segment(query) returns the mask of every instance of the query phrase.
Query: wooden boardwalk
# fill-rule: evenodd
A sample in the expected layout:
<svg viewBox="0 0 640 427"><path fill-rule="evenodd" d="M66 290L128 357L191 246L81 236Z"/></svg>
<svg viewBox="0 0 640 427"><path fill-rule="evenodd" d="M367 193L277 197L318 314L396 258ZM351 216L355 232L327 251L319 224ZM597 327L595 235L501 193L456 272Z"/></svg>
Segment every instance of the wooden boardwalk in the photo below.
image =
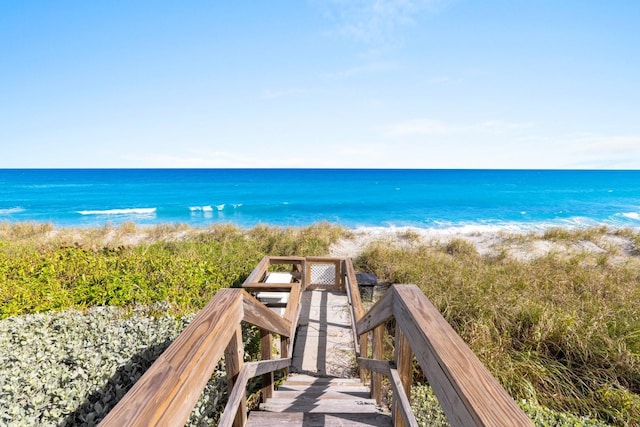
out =
<svg viewBox="0 0 640 427"><path fill-rule="evenodd" d="M390 427L392 423L390 414L383 413L370 396L369 387L363 385L359 379L329 378L320 378L302 374L291 374L285 382L274 393L273 397L268 399L261 406L260 411L252 411L249 415L247 426L256 427L275 425L286 427L301 426L309 427L330 426L369 426Z"/></svg>
<svg viewBox="0 0 640 427"><path fill-rule="evenodd" d="M532 426L531 422L416 285L393 285L366 313L362 305L355 272L350 259L315 257L266 257L258 264L239 289L221 289L110 412L99 425L107 427L167 425L184 425L207 382L223 357L227 376L228 401L219 421L219 427L266 426L371 426L418 427L409 401L415 360L433 388L452 427L481 426ZM241 323L253 324L260 331L260 361L245 361ZM260 376L262 403L258 410L247 412L246 392L250 379ZM383 377L387 377L393 402L391 415L380 410ZM289 374L285 382L275 389L274 374L277 370ZM279 335L280 351L274 352L273 335ZM389 357L389 342L393 342L393 356ZM392 318L396 331L387 330Z"/></svg>
<svg viewBox="0 0 640 427"><path fill-rule="evenodd" d="M303 292L301 299L301 309L292 358L291 373L285 382L260 406L260 410L250 412L247 425L256 427L269 425L314 427L319 426L392 426L390 413L384 413L371 396L370 388L354 377L356 373L355 345L352 330L352 318L346 293L332 290L317 289Z"/></svg>
<svg viewBox="0 0 640 427"><path fill-rule="evenodd" d="M314 375L347 378L355 376L356 371L355 348L351 325L352 321L346 293L328 290L312 290L302 293L300 316L292 358L292 371Z"/></svg>

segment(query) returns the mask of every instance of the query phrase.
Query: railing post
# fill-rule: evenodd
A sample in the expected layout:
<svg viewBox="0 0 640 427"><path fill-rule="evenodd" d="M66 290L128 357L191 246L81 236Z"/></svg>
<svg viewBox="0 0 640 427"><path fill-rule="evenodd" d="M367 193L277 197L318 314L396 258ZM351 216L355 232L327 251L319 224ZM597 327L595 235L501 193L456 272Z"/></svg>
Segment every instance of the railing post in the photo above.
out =
<svg viewBox="0 0 640 427"><path fill-rule="evenodd" d="M244 352L242 337L242 329L240 325L238 325L235 332L230 341L225 351L225 355L227 378L228 393L231 395L233 388L244 362L243 358ZM243 399L238 408L234 420L233 427L243 427L246 423L247 418L246 399Z"/></svg>
<svg viewBox="0 0 640 427"><path fill-rule="evenodd" d="M398 373L402 382L403 387L408 399L410 399L412 382L413 378L412 365L413 354L408 340L402 331L399 324L396 324L395 349L395 361ZM400 406L394 399L393 410L392 414L394 426L399 427L404 427L404 421L402 415L399 411L401 410Z"/></svg>
<svg viewBox="0 0 640 427"><path fill-rule="evenodd" d="M261 339L260 343L261 355L261 360L271 360L272 356L272 335L269 331L264 329L260 329ZM267 399L273 397L274 385L274 378L273 371L262 375L262 393L263 403Z"/></svg>
<svg viewBox="0 0 640 427"><path fill-rule="evenodd" d="M287 337L280 336L280 350L281 358L288 358L289 356L289 351L290 339ZM284 368L283 372L286 379L289 373L289 368Z"/></svg>
<svg viewBox="0 0 640 427"><path fill-rule="evenodd" d="M373 334L372 347L373 345L373 359L382 360L384 356L383 349L385 324L382 324L374 329ZM372 372L371 383L372 396L376 401L377 405L381 403L382 391L382 374L374 372Z"/></svg>

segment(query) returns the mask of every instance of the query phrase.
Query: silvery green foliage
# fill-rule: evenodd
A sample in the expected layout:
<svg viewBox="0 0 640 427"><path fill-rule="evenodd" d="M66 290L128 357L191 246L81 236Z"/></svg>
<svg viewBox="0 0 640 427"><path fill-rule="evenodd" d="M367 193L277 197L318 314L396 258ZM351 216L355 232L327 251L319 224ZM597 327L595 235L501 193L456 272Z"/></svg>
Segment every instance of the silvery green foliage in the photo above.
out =
<svg viewBox="0 0 640 427"><path fill-rule="evenodd" d="M119 309L112 307L93 307L85 313L71 310L57 313L34 314L0 320L0 425L94 425L99 422L189 322L194 315L178 318L168 316L152 317L146 309L138 309L126 315ZM225 375L218 369L204 391L190 418L191 426L215 422L222 408L225 387L219 387Z"/></svg>
<svg viewBox="0 0 640 427"><path fill-rule="evenodd" d="M439 427L446 427L450 426L433 390L429 385L423 384L416 384L412 387L411 394L411 404L417 421L420 426ZM522 400L519 405L536 426L545 427L553 426L558 427L608 427L607 423L601 421L554 411L534 403Z"/></svg>

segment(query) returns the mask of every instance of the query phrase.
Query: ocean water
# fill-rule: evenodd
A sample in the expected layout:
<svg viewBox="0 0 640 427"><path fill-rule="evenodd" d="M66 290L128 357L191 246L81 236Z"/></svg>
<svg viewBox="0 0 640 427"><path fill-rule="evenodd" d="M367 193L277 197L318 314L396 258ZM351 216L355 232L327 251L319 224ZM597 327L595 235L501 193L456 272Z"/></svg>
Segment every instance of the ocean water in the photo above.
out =
<svg viewBox="0 0 640 427"><path fill-rule="evenodd" d="M243 227L265 224L283 226L302 226L321 221L327 221L349 227L415 227L438 230L483 231L502 229L517 231L555 226L580 227L599 225L640 228L640 171L470 170L440 170L214 169L66 169L0 170L0 222L36 221L53 223L59 226L97 226L132 221L138 224L185 223L195 226L204 226L215 223L233 223Z"/></svg>

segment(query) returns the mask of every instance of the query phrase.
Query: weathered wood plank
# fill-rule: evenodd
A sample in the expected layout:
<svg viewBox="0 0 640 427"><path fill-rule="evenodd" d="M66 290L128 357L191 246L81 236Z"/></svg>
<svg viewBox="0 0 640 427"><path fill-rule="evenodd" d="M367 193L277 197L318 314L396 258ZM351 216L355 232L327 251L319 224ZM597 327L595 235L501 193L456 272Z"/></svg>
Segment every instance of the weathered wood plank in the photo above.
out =
<svg viewBox="0 0 640 427"><path fill-rule="evenodd" d="M281 349L286 348L286 354L282 349L282 357L287 357L293 353L296 331L301 309L301 303L303 283L293 283L285 311L283 315L284 319L288 320L291 324L289 337L281 337ZM285 374L288 375L288 368Z"/></svg>
<svg viewBox="0 0 640 427"><path fill-rule="evenodd" d="M254 297L249 294L244 290L242 294L243 311L244 315L243 320L249 323L259 327L281 335L289 338L291 331L291 322L281 317L272 311Z"/></svg>
<svg viewBox="0 0 640 427"><path fill-rule="evenodd" d="M402 393L399 397L404 397L410 403L409 399L413 378L412 364L413 356L409 343L406 336L402 331L400 327L396 324L395 348L396 372L403 388ZM406 427L406 422L407 414L400 413L400 411L406 410L401 401L396 399L399 405L394 404L392 418L396 427ZM409 411L411 411L410 404L407 404Z"/></svg>
<svg viewBox="0 0 640 427"><path fill-rule="evenodd" d="M260 361L250 362L245 363L249 378L262 375L269 372L274 372L278 370L283 369L291 365L291 358L283 358L281 359L277 359Z"/></svg>
<svg viewBox="0 0 640 427"><path fill-rule="evenodd" d="M282 427L300 427L298 426L310 427L391 427L390 417L385 414L354 414L344 413L336 414L314 413L301 413L297 412L277 413L255 411L250 414L247 427L277 426Z"/></svg>
<svg viewBox="0 0 640 427"><path fill-rule="evenodd" d="M394 421L394 426L400 426L400 417L402 421L402 426L409 427L419 427L412 410L410 403L409 397L405 391L405 387L400 374L397 369L390 369L390 380L393 390L394 410L395 414L392 418Z"/></svg>
<svg viewBox="0 0 640 427"><path fill-rule="evenodd" d="M259 282L255 283L246 283L242 285L242 288L248 291L253 292L259 291L260 292L290 292L292 285L296 284L289 282L287 283L272 283Z"/></svg>
<svg viewBox="0 0 640 427"><path fill-rule="evenodd" d="M298 265L304 262L306 258L305 257L293 256L269 256L270 264L274 265L277 264L291 264Z"/></svg>
<svg viewBox="0 0 640 427"><path fill-rule="evenodd" d="M235 427L234 421L238 412L240 407L244 405L241 403L246 401L246 388L250 375L246 365L241 370L238 376L233 389L229 396L228 401L219 420L218 427Z"/></svg>
<svg viewBox="0 0 640 427"><path fill-rule="evenodd" d="M228 394L231 395L239 374L242 369L244 362L244 349L242 337L242 327L238 324L236 331L230 340L225 352L225 357L227 380ZM240 400L238 409L236 407L236 414L233 423L233 427L243 427L246 422L246 400Z"/></svg>
<svg viewBox="0 0 640 427"><path fill-rule="evenodd" d="M155 362L105 418L102 422L101 426L145 426L161 424L183 425L188 418L202 390L210 378L217 364L242 317L241 289L221 289L180 335Z"/></svg>
<svg viewBox="0 0 640 427"><path fill-rule="evenodd" d="M361 358L357 358L357 362L364 368L371 371L382 375L389 376L390 362L386 360L365 358L359 357Z"/></svg>
<svg viewBox="0 0 640 427"><path fill-rule="evenodd" d="M271 262L269 256L264 256L260 262L248 276L244 283L254 283L259 282L265 275Z"/></svg>
<svg viewBox="0 0 640 427"><path fill-rule="evenodd" d="M381 359L384 357L383 350L385 325L381 324L373 330L372 348L372 357L375 359ZM382 377L380 373L372 370L371 384L372 396L379 405L381 403L382 393ZM386 371L385 375L389 375Z"/></svg>
<svg viewBox="0 0 640 427"><path fill-rule="evenodd" d="M352 321L352 326L354 337L356 356L360 356L360 345L362 340L358 338L356 323L364 316L364 309L363 307L355 273L352 262L350 258L346 258L341 263L346 279L345 287L350 305ZM366 345L366 339L365 341L365 347Z"/></svg>
<svg viewBox="0 0 640 427"><path fill-rule="evenodd" d="M390 318L394 316L393 307L393 303L394 295L391 289L385 293L381 299L377 301L374 305L357 323L357 329L358 335L361 335L369 331L370 331Z"/></svg>
<svg viewBox="0 0 640 427"><path fill-rule="evenodd" d="M393 311L397 322L401 329L408 337L411 347L436 394L450 423L454 426L501 426L506 422L514 426L532 426L531 422L497 381L420 290L416 285L401 285L393 287Z"/></svg>
<svg viewBox="0 0 640 427"><path fill-rule="evenodd" d="M264 329L260 329L261 341L260 339L261 359L265 361L271 360L272 356L272 334L268 331ZM273 372L267 372L262 375L262 387L261 391L263 400L264 401L273 396L274 386L274 377Z"/></svg>

